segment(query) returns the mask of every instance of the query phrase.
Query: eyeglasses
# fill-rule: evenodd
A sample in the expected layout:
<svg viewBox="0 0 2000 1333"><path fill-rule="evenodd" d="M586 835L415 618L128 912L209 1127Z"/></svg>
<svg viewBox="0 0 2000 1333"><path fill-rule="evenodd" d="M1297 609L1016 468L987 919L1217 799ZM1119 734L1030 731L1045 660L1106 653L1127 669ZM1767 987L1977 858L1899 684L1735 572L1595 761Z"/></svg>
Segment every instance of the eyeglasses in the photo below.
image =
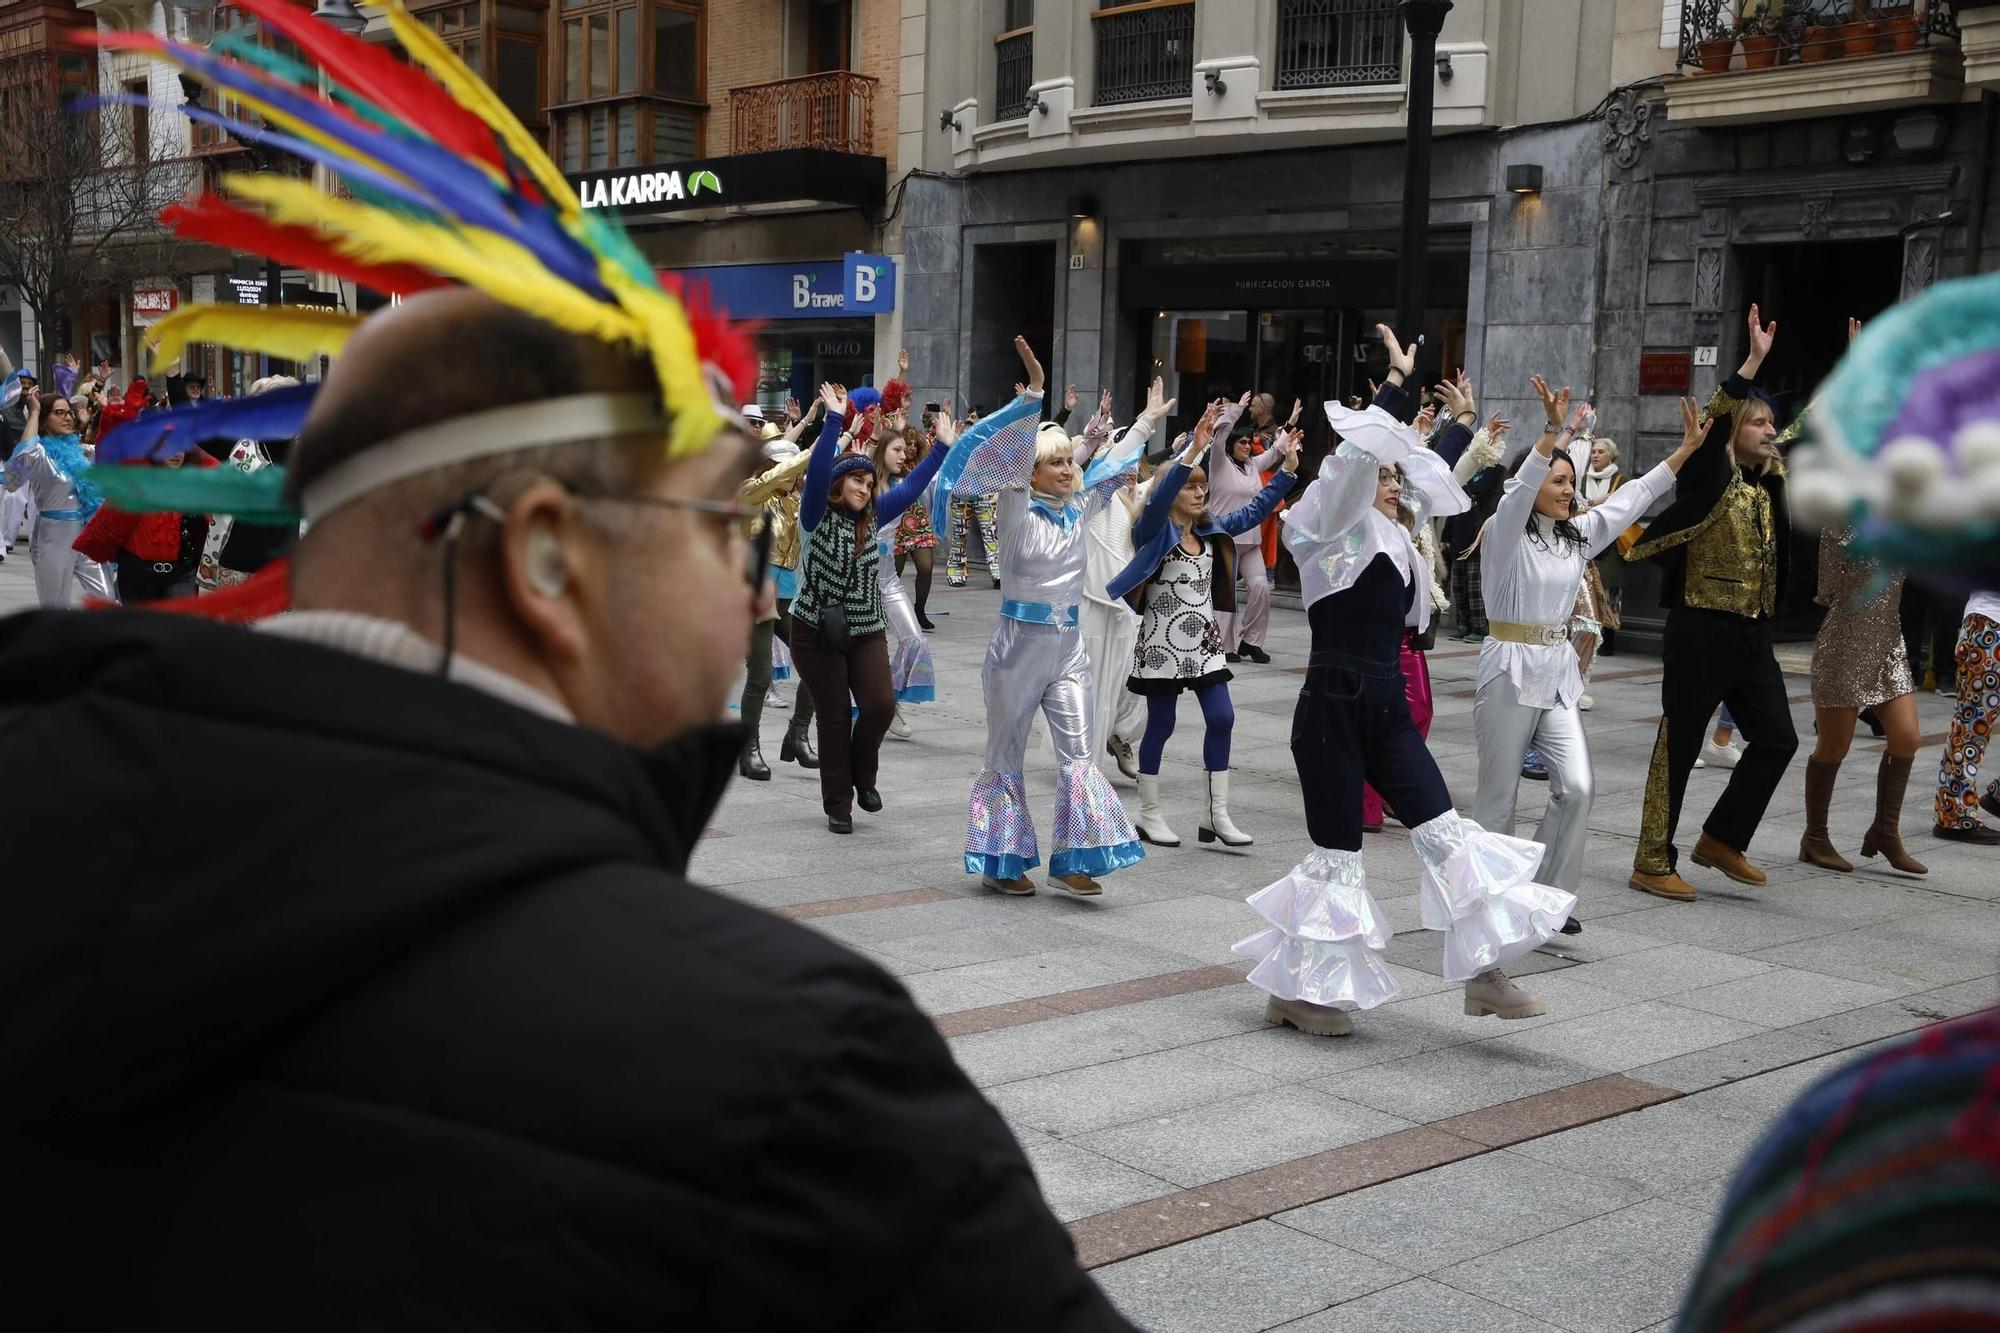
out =
<svg viewBox="0 0 2000 1333"><path fill-rule="evenodd" d="M750 537L750 550L745 574L753 590L761 590L766 574L774 535L769 513L764 509L735 502L686 497L667 497L582 491L565 487L577 499L634 504L715 515L736 522L757 520Z"/></svg>
<svg viewBox="0 0 2000 1333"><path fill-rule="evenodd" d="M58 415L74 415L74 410L66 406L64 407L57 407L49 409L49 415L53 416Z"/></svg>

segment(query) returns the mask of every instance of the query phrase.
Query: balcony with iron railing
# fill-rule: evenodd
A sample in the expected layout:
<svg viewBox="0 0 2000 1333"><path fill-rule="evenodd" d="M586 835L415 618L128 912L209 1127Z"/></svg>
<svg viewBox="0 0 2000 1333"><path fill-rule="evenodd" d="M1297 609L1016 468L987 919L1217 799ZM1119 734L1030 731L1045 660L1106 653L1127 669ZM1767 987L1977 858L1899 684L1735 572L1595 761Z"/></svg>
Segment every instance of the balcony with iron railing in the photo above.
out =
<svg viewBox="0 0 2000 1333"><path fill-rule="evenodd" d="M1195 4L1181 0L1141 0L1137 3L1103 7L1092 14L1095 40L1095 80L1094 105L1101 107L1192 96Z"/></svg>
<svg viewBox="0 0 2000 1333"><path fill-rule="evenodd" d="M738 154L804 148L862 155L872 154L875 134L873 105L877 79L846 71L833 71L730 89L731 151Z"/></svg>
<svg viewBox="0 0 2000 1333"><path fill-rule="evenodd" d="M1403 26L1400 0L1278 0L1275 87L1280 90L1304 89L1399 83L1402 78Z"/></svg>
<svg viewBox="0 0 2000 1333"><path fill-rule="evenodd" d="M995 104L993 121L1007 121L1025 116L1029 109L1028 96L1032 79L1033 29L1029 28L1001 34L995 41Z"/></svg>
<svg viewBox="0 0 2000 1333"><path fill-rule="evenodd" d="M1668 87L1669 118L1717 124L1770 122L1825 114L1955 102L1963 89L1957 24L1946 0L1883 3L1879 0L1684 0L1676 70L1681 76Z"/></svg>

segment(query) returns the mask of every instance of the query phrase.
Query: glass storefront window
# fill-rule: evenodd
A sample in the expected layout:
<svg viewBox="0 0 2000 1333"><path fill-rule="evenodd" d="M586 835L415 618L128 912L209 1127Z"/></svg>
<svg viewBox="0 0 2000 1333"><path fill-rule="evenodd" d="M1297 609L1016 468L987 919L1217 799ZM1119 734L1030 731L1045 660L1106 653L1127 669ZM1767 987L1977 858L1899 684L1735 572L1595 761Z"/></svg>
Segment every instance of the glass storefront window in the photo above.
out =
<svg viewBox="0 0 2000 1333"><path fill-rule="evenodd" d="M1153 447L1156 453L1166 447L1179 432L1193 428L1209 401L1219 397L1234 399L1250 386L1254 367L1249 314L1242 311L1198 311L1160 310L1153 322L1152 363L1146 377L1164 377L1167 397L1179 400L1176 412Z"/></svg>
<svg viewBox="0 0 2000 1333"><path fill-rule="evenodd" d="M787 397L795 398L802 407L808 406L823 382L835 382L854 388L872 382L875 322L873 318L820 320L788 320L766 325L755 333L760 369L755 399L770 409L782 408Z"/></svg>

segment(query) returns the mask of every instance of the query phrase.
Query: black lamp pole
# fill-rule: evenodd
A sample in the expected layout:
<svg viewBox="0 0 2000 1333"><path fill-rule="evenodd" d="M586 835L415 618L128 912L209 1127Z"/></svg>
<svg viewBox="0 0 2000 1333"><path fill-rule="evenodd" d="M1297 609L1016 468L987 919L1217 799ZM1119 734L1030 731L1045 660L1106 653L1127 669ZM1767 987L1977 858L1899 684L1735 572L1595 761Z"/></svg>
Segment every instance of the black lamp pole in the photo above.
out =
<svg viewBox="0 0 2000 1333"><path fill-rule="evenodd" d="M1410 40L1408 109L1396 333L1406 345L1413 345L1423 326L1428 248L1428 223L1437 39L1448 12L1453 8L1452 0L1402 0L1403 17Z"/></svg>

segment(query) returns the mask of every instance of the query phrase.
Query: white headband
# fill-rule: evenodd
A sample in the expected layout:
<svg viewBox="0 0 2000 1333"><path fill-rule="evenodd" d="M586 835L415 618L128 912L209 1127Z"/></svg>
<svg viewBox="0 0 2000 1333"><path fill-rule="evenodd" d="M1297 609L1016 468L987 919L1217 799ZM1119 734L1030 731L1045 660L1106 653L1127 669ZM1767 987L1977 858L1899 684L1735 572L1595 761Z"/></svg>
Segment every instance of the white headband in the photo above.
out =
<svg viewBox="0 0 2000 1333"><path fill-rule="evenodd" d="M591 393L496 408L409 431L343 460L301 492L301 508L307 521L318 521L352 501L405 479L466 462L511 452L594 439L644 434L664 437L668 426L656 395Z"/></svg>

